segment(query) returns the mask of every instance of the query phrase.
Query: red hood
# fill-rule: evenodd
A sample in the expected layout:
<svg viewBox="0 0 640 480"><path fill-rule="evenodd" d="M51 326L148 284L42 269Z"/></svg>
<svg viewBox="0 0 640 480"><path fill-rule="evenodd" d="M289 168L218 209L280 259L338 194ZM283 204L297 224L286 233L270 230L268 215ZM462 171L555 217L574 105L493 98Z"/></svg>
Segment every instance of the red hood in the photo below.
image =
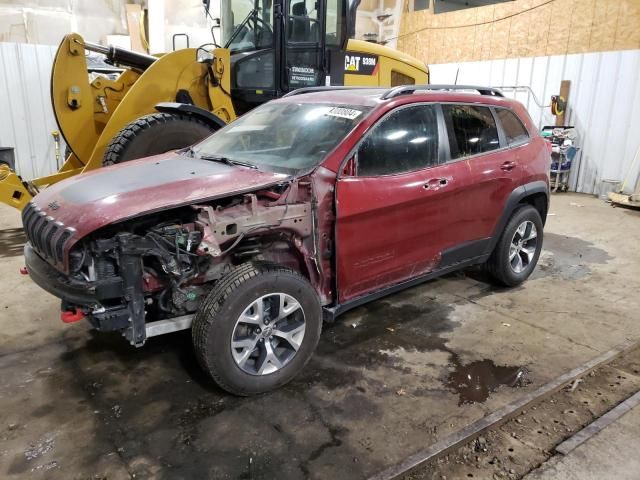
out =
<svg viewBox="0 0 640 480"><path fill-rule="evenodd" d="M107 225L152 212L254 190L285 181L289 178L287 175L262 171L168 153L97 170L67 179L49 187L35 197L33 202L54 219L76 230L73 241L68 246L89 233Z"/></svg>

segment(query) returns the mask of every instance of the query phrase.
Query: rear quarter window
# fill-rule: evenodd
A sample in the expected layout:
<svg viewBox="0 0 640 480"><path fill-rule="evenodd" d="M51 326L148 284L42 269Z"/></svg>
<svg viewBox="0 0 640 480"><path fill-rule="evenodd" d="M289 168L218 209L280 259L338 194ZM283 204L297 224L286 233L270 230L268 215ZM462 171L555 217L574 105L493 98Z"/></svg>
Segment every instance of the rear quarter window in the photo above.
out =
<svg viewBox="0 0 640 480"><path fill-rule="evenodd" d="M512 111L502 108L496 108L496 113L505 135L507 143L510 146L528 141L529 135L523 123Z"/></svg>

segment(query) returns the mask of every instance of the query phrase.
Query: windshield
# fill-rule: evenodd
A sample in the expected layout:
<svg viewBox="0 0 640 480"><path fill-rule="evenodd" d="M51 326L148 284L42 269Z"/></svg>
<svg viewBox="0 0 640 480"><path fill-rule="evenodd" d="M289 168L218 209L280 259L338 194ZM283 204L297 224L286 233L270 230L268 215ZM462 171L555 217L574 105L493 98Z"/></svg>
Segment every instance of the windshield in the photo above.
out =
<svg viewBox="0 0 640 480"><path fill-rule="evenodd" d="M222 0L221 5L222 30L223 34L223 43L232 53L252 51L265 48L273 48L272 0Z"/></svg>
<svg viewBox="0 0 640 480"><path fill-rule="evenodd" d="M214 134L193 148L195 156L217 156L271 170L292 173L319 164L324 157L339 144L342 140L369 111L370 107L321 104L271 102L258 107Z"/></svg>

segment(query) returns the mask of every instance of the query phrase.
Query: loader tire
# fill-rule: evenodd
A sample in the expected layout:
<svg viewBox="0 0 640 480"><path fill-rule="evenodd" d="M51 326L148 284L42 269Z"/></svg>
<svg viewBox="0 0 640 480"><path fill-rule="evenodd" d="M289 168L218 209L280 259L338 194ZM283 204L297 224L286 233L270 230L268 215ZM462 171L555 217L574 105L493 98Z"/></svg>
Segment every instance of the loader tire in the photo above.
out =
<svg viewBox="0 0 640 480"><path fill-rule="evenodd" d="M193 116L164 113L154 113L142 117L126 125L110 142L103 157L103 165L107 166L186 147L199 141L211 134L216 128Z"/></svg>

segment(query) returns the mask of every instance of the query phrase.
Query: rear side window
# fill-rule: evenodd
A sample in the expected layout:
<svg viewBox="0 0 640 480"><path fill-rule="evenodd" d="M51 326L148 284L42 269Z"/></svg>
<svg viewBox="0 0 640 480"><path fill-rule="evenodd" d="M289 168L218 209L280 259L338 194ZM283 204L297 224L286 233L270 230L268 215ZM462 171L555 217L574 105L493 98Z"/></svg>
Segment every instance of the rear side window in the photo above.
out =
<svg viewBox="0 0 640 480"><path fill-rule="evenodd" d="M469 105L446 105L442 106L449 139L451 158L456 159L497 149L500 147L498 133L494 118L489 108Z"/></svg>
<svg viewBox="0 0 640 480"><path fill-rule="evenodd" d="M438 164L438 133L435 107L431 105L418 105L394 111L374 127L361 144L358 150L357 163L357 175L362 176L388 175L412 171Z"/></svg>
<svg viewBox="0 0 640 480"><path fill-rule="evenodd" d="M519 119L512 111L506 109L500 108L495 110L504 132L508 145L511 145L527 141L529 137L528 133L522 122Z"/></svg>

